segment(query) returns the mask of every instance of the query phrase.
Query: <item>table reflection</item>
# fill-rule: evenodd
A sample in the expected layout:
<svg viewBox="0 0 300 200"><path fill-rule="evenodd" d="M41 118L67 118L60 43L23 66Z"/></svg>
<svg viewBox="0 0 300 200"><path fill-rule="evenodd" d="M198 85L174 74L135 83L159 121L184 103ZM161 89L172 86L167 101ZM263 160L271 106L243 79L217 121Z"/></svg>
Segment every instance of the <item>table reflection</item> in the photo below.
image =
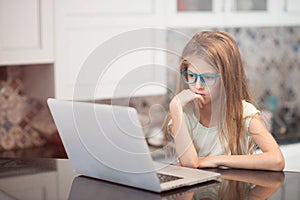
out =
<svg viewBox="0 0 300 200"><path fill-rule="evenodd" d="M141 199L145 200L149 199L197 199L201 200L220 199L229 200L240 199L238 200L247 199L267 199L279 189L284 182L285 176L283 172L258 171L225 169L224 170L219 169L215 170L212 170L221 173L221 179L218 181L213 181L196 185L192 187L187 187L159 194L142 190L115 184L90 178L83 176L79 176L73 179L73 181L69 196L69 199L118 199L122 198L131 199Z"/></svg>
<svg viewBox="0 0 300 200"><path fill-rule="evenodd" d="M229 200L258 199L300 199L300 195L299 191L300 185L300 173L294 172L278 172L251 170L225 169L206 169L220 173L221 177L216 181L212 181L200 184L190 187L186 187L166 192L160 194L99 180L79 175L74 172L69 160L65 159L15 159L7 158L5 159L0 159L0 199L19 199L26 200L43 199L47 200L58 199L134 199L198 199L204 200L215 199Z"/></svg>
<svg viewBox="0 0 300 200"><path fill-rule="evenodd" d="M218 191L218 199L229 199L227 200L236 199L267 199L273 195L282 185L285 179L285 174L282 172L265 171L251 170L226 169L223 170L219 169L218 168L217 172L221 173L222 182Z"/></svg>
<svg viewBox="0 0 300 200"><path fill-rule="evenodd" d="M78 176L73 179L73 181L69 196L69 199L75 200L88 199L123 199L138 200L142 199L144 200L167 199L182 199L182 197L193 195L195 191L209 189L221 183L217 181L212 181L205 183L199 184L195 186L190 187L186 187L166 192L160 193L156 193L134 188L95 179L90 178L83 176Z"/></svg>

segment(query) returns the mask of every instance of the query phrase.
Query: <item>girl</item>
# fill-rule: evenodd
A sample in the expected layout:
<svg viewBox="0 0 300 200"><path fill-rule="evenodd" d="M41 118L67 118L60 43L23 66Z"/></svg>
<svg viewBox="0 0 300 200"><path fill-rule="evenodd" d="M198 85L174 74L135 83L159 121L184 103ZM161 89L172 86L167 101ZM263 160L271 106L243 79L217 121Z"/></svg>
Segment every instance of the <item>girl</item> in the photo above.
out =
<svg viewBox="0 0 300 200"><path fill-rule="evenodd" d="M185 47L181 58L180 71L181 77L178 90L178 94L172 99L169 105L170 113L166 128L167 135L174 141L175 149L181 165L194 168L219 167L241 168L267 170L280 171L284 170L285 162L279 146L263 124L259 112L254 105L249 94L247 82L238 48L233 38L225 32L211 31L206 31L195 34ZM256 144L263 153L254 154L256 148Z"/></svg>

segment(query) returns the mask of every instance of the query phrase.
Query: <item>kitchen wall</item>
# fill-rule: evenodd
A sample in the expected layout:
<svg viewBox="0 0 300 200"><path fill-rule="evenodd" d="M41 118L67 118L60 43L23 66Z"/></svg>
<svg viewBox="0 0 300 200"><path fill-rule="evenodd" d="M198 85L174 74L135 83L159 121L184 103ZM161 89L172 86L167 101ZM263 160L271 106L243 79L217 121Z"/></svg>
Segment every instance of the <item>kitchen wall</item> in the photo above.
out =
<svg viewBox="0 0 300 200"><path fill-rule="evenodd" d="M300 119L300 91L298 87L300 84L300 27L244 27L242 28L232 28L220 29L228 32L233 35L239 46L250 85L251 91L256 101L263 111L271 116L271 129L277 141L282 144L300 142L300 127L296 124ZM127 105L137 108L144 129L147 136L152 135L158 136L160 133L158 129L161 127L168 109L169 95L157 95L159 96L142 97L119 99L110 99L98 101L100 103ZM36 88L39 84L33 85L34 89L28 89L30 80L29 71L31 75L40 69L34 67L25 69L24 67L11 67L1 68L0 79L2 81L0 97L3 96L4 89L9 85L9 81L14 75L22 87L12 92L17 95L20 104L19 108L24 107L30 108L32 105L26 103L25 99L33 99L37 102L49 95L49 90L41 99L37 99L34 91L46 89ZM36 117L39 125L44 124L45 126L40 128L41 132L37 135L45 139L54 132L50 114L43 104L43 112ZM0 119L1 131L0 137L8 137L7 134L13 125L21 123L22 119ZM49 85L50 94L54 94L53 83L53 69L49 68L43 72L44 76L40 76L41 72L37 72L38 76L45 81L48 79ZM175 91L177 82L174 73L167 73L167 84L170 90ZM175 69L178 67L178 58L170 56L167 59L167 64ZM201 30L184 28L176 30L190 36ZM1 112L5 113L4 108L12 103L7 97L1 100ZM167 44L172 50L172 45L175 45L181 41L174 42L168 39ZM10 112L12 117L18 115L18 106ZM157 137L157 141L152 141L156 144L160 143L161 137ZM29 138L21 134L24 140ZM29 127L35 126L29 123ZM14 137L20 137L16 133ZM23 89L23 85L28 86ZM2 116L8 116L7 113ZM46 124L50 124L47 128ZM20 143L21 146L25 144Z"/></svg>

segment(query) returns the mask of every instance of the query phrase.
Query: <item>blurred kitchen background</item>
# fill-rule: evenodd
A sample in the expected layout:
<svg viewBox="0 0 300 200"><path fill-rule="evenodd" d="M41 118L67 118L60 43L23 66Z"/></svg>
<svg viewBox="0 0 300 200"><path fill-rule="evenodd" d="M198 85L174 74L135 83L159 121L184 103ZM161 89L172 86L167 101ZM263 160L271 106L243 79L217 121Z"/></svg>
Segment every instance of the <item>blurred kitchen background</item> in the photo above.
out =
<svg viewBox="0 0 300 200"><path fill-rule="evenodd" d="M252 93L261 109L270 130L284 151L286 159L293 160L300 145L300 92L298 88L300 84L300 3L296 0L137 0L123 1L114 0L0 0L0 157L66 157L58 134L46 104L46 99L50 97L88 101L94 101L101 103L127 105L137 108L149 145L160 146L163 138L160 129L168 109L168 103L176 90L178 62L179 56L170 53L153 51L133 52L111 64L112 70L92 99L83 92L74 96L75 85L84 91L96 86L88 82L76 82L83 63L93 50L122 33L143 28L152 28L165 30L164 40L158 42L168 49L182 49L188 39L195 33L202 30L224 30L233 35L239 46ZM126 93L112 93L122 78L122 87L132 88L132 82L147 81L158 81L165 84L166 88L152 87L142 88L133 95L126 95ZM153 66L151 73L142 74L135 80L123 81L122 76L138 67L150 64L168 66L164 73ZM182 40L173 40L172 30L182 36ZM300 168L300 163L287 164L289 169ZM152 38L143 38L157 44L155 32Z"/></svg>

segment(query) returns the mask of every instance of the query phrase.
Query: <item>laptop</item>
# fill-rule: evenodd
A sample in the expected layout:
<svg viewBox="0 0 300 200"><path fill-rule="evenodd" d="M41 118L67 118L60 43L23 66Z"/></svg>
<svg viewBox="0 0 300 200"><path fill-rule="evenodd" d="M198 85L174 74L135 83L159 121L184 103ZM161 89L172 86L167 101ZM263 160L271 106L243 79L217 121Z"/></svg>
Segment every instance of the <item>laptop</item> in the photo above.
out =
<svg viewBox="0 0 300 200"><path fill-rule="evenodd" d="M87 176L155 192L160 192L217 179L221 175L218 173L202 170L170 165L171 164L153 162L138 116L137 111L131 107L80 102L53 99L49 98L47 102L69 159L76 173Z"/></svg>

